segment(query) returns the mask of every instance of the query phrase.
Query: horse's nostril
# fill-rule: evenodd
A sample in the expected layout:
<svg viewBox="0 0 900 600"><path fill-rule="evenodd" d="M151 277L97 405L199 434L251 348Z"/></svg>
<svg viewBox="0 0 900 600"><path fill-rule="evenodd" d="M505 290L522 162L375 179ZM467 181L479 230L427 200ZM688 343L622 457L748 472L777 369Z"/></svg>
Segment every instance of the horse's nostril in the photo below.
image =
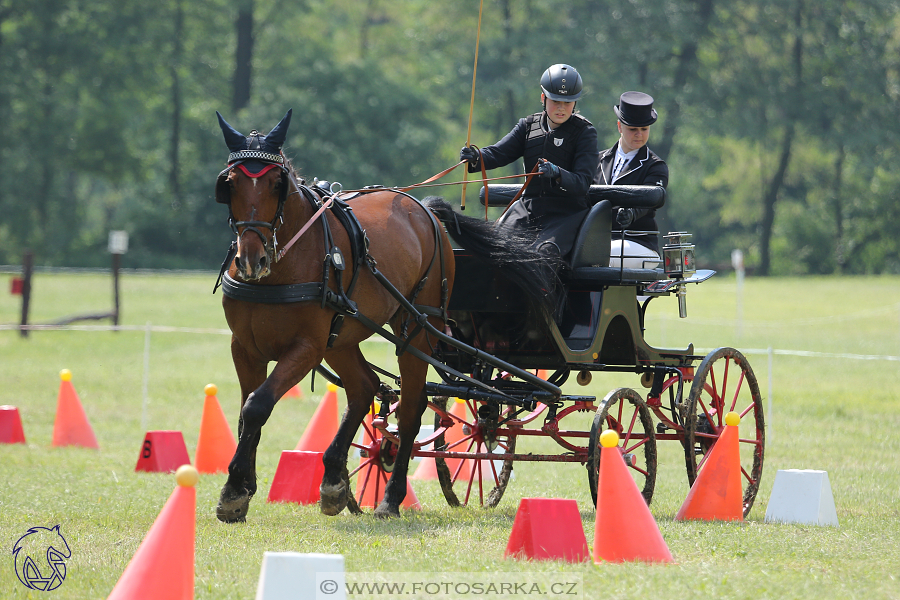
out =
<svg viewBox="0 0 900 600"><path fill-rule="evenodd" d="M259 265L260 269L264 269L267 268L268 264L268 257L264 255L259 260Z"/></svg>
<svg viewBox="0 0 900 600"><path fill-rule="evenodd" d="M241 257L237 255L234 259L234 263L235 265L239 270L242 269L242 264Z"/></svg>

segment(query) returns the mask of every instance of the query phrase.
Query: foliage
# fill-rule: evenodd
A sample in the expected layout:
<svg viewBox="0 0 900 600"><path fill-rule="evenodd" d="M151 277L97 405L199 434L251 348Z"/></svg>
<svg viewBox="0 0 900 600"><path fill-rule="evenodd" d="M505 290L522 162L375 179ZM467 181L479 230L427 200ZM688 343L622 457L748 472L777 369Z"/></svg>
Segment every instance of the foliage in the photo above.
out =
<svg viewBox="0 0 900 600"><path fill-rule="evenodd" d="M0 0L0 117L7 142L0 146L0 164L7 183L0 190L0 263L18 263L25 248L36 252L38 265L107 265L106 238L109 229L125 229L132 235L125 266L214 268L229 241L224 209L211 201L213 182L226 154L213 112L218 109L240 130L267 130L292 106L296 112L285 150L307 176L339 181L347 187L377 184L400 186L418 182L452 164L467 137L481 147L501 138L521 116L539 110L537 80L549 63L568 62L582 71L586 92L577 109L596 124L602 148L617 139L612 106L627 88L651 92L661 116L649 143L672 167L668 206L660 214L662 228L693 231L706 264L725 265L732 248L743 248L750 268L766 274L900 272L895 156L900 134L900 8L895 0L624 0L489 0L484 3L471 134L469 115L479 1L436 3L419 0L307 0L300 2L197 0L164 0L153 4L104 0ZM247 107L233 111L238 8L253 14L252 76ZM439 192L456 199L457 187Z"/></svg>

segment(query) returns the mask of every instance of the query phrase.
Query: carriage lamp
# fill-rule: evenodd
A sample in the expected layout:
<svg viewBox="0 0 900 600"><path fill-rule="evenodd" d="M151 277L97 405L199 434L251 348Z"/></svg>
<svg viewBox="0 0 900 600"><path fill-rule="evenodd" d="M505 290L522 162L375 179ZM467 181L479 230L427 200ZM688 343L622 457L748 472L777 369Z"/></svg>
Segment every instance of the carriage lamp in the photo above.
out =
<svg viewBox="0 0 900 600"><path fill-rule="evenodd" d="M680 280L693 274L696 270L694 251L695 246L687 242L691 234L684 232L673 232L663 236L668 241L663 249L664 259L664 269L667 276L673 279ZM687 314L686 305L686 286L682 283L678 283L676 294L678 301L680 318L685 318Z"/></svg>

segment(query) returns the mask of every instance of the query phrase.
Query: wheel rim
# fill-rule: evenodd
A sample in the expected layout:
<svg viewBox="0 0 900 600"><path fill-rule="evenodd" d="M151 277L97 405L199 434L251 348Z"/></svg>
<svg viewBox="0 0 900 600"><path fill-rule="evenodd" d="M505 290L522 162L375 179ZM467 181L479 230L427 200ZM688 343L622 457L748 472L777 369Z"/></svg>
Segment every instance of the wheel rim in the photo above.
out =
<svg viewBox="0 0 900 600"><path fill-rule="evenodd" d="M600 462L600 436L606 429L611 429L619 433L619 446L620 454L634 456L634 463L626 461L629 470L636 482L646 502L650 504L654 492L657 469L657 452L655 435L651 413L643 399L636 391L626 388L620 388L610 392L602 401L596 412L590 432L587 463L588 479L593 501L595 506L597 502L597 484Z"/></svg>
<svg viewBox="0 0 900 600"><path fill-rule="evenodd" d="M708 354L695 371L686 408L684 436L685 442L685 458L689 485L692 485L710 452L724 430L725 415L732 411L740 414L739 439L743 496L743 514L746 519L752 507L759 488L763 464L765 444L765 426L762 402L757 380L746 358L738 351L732 348L721 348Z"/></svg>
<svg viewBox="0 0 900 600"><path fill-rule="evenodd" d="M470 503L476 503L484 507L494 507L499 503L504 493L513 469L513 460L504 460L502 466L498 468L494 461L476 459L435 457L435 463L438 476L444 496L450 506L464 506ZM465 416L454 418L454 424L444 432L454 434L449 441L443 433L435 439L434 447L457 452L486 452L487 443L478 426L476 413L477 409L474 402L467 400ZM491 443L503 453L514 453L516 436L505 434L492 439ZM447 398L433 397L433 404L446 413ZM440 427L441 414L436 411L435 422L436 429Z"/></svg>

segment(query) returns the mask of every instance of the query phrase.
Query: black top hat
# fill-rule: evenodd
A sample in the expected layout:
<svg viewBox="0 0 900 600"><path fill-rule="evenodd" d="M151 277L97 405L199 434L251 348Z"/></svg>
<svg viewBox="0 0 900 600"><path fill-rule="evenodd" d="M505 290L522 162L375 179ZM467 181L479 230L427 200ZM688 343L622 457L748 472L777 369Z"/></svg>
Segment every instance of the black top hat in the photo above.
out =
<svg viewBox="0 0 900 600"><path fill-rule="evenodd" d="M649 94L633 91L623 93L620 97L620 104L615 106L614 110L620 122L628 126L637 127L641 127L648 126L656 122L658 116L656 110L652 109L653 99Z"/></svg>

